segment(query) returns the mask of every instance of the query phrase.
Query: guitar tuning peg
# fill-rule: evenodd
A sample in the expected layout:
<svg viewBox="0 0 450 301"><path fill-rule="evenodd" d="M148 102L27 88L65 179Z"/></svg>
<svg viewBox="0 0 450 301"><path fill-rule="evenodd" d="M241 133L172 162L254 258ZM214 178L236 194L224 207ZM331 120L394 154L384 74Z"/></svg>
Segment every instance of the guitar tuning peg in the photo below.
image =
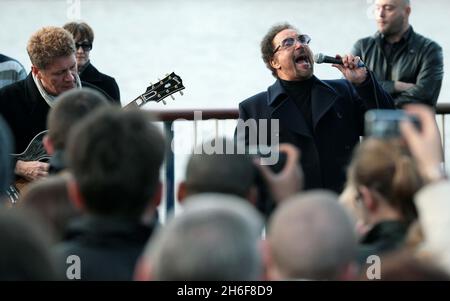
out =
<svg viewBox="0 0 450 301"><path fill-rule="evenodd" d="M175 97L172 95L170 95L173 101L174 99L175 101Z"/></svg>
<svg viewBox="0 0 450 301"><path fill-rule="evenodd" d="M182 97L184 94L182 91L178 92L181 94Z"/></svg>
<svg viewBox="0 0 450 301"><path fill-rule="evenodd" d="M153 85L150 81L149 86L153 86Z"/></svg>
<svg viewBox="0 0 450 301"><path fill-rule="evenodd" d="M163 104L166 105L167 104L165 100L162 100Z"/></svg>

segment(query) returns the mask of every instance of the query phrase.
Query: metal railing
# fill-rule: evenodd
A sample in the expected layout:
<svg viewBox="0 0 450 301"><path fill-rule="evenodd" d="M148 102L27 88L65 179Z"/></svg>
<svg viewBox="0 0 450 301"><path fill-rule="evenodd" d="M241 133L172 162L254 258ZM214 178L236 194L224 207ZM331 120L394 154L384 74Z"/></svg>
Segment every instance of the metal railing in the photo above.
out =
<svg viewBox="0 0 450 301"><path fill-rule="evenodd" d="M215 120L215 137L218 137L218 123L222 120L238 119L239 113L237 109L193 109L189 110L150 110L149 112L155 116L156 116L157 120L163 122L166 138L170 141L174 141L176 132L173 129L174 122L183 120L184 121L191 121L195 122L199 112L201 112L202 120ZM166 151L165 176L165 192L166 200L165 205L166 213L170 212L174 209L175 203L175 155L173 150L169 144ZM438 104L436 110L436 120L440 130L444 153L444 162L446 155L446 124L447 120L446 115L450 115L450 103L444 103L442 104ZM196 141L197 129L197 125L194 123L194 141Z"/></svg>

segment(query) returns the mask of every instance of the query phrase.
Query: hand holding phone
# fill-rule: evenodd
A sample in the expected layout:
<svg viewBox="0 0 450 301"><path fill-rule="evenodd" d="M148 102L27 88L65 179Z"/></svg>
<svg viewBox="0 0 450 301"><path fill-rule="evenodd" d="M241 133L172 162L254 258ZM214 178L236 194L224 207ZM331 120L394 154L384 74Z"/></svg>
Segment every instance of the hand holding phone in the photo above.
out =
<svg viewBox="0 0 450 301"><path fill-rule="evenodd" d="M303 184L303 173L299 163L300 155L300 151L294 146L290 144L284 143L279 145L279 153L286 155L285 163L279 172L274 171L268 166L259 164L259 159L255 159L255 162L270 190L272 196L277 204L278 203L295 194L301 191Z"/></svg>

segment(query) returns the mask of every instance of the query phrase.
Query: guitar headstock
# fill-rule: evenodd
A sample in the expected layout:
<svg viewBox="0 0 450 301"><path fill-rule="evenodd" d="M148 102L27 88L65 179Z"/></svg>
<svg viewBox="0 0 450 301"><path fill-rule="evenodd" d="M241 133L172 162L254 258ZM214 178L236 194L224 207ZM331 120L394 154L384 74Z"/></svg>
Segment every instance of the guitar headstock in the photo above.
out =
<svg viewBox="0 0 450 301"><path fill-rule="evenodd" d="M146 92L141 95L134 100L129 105L133 104L138 107L139 107L150 101L158 102L162 101L165 104L164 98L171 96L174 100L173 94L182 90L186 88L183 86L182 79L173 72L164 78L158 81L158 82L147 87ZM182 92L179 93L183 96Z"/></svg>

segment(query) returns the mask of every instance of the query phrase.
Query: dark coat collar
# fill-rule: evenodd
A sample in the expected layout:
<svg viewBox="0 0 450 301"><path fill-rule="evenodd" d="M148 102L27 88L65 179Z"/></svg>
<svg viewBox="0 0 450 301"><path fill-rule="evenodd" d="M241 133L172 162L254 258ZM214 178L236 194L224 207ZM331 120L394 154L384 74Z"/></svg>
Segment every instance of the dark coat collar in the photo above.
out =
<svg viewBox="0 0 450 301"><path fill-rule="evenodd" d="M284 125L288 127L289 129L302 135L312 137L312 135L301 113L295 104L287 94L279 79L273 85L268 88L268 105L273 108L272 114L272 118L282 120ZM336 90L326 83L314 77L315 81L312 87L311 95L313 127L315 128L322 117L333 105L338 97Z"/></svg>

